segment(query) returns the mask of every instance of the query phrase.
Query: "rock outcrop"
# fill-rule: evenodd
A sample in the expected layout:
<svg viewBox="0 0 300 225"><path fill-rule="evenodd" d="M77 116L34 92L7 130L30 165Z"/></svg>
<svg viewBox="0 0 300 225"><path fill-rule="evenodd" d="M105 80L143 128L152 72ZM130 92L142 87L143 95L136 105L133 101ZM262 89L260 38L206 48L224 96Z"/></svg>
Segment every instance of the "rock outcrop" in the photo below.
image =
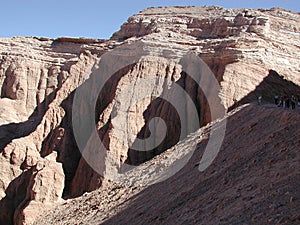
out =
<svg viewBox="0 0 300 225"><path fill-rule="evenodd" d="M63 136L70 137L71 128L64 132L63 122L66 113L63 107L62 103L67 101L70 97L72 93L85 78L84 75L86 71L90 69L96 58L88 51L80 48L81 45L66 42L65 44L51 40L39 40L35 38L14 38L1 40L2 59L1 64L2 96L1 100L3 108L1 111L1 158L0 162L1 166L1 195L3 208L7 208L9 213L1 213L0 220L8 224L12 223L12 216L14 211L25 198L28 191L26 187L18 187L25 184L21 182L11 182L25 179L24 176L25 173L28 179L33 179L34 173L34 169L42 159L54 151L58 151L59 157L51 157L52 163L45 164L46 170L53 169L53 173L59 173L53 163L68 162L64 166L65 173L71 173L68 165L74 165L80 159L80 154L76 152L76 148L69 148L65 152L62 148L63 144L68 144L67 140L63 141ZM48 184L54 181L54 177L49 177L48 182L42 182L41 186L48 189ZM58 133L55 138L51 138L52 146L45 146L45 142L52 137L54 132ZM57 193L61 192L55 189L56 186L49 186L49 192ZM14 191L21 189L22 193L15 194ZM61 180L60 182L64 183L64 176L60 176ZM70 175L68 174L66 179L70 179ZM68 53L69 48L74 49ZM27 186L30 184L27 180ZM10 193L11 189L14 194ZM38 175L35 179L39 179Z"/></svg>
<svg viewBox="0 0 300 225"><path fill-rule="evenodd" d="M27 37L6 38L0 39L0 85L1 89L0 108L0 163L1 167L0 186L1 208L0 223L11 224L25 224L33 221L32 212L66 198L71 198L100 187L106 179L110 179L108 170L120 170L125 163L137 165L151 159L176 144L180 139L180 119L172 106L157 96L163 97L171 82L176 82L190 97L196 107L199 118L199 123L202 127L212 121L211 112L205 95L199 86L178 64L178 60L185 54L192 53L200 57L208 65L220 85L219 100L223 103L225 110L229 111L242 104L255 101L258 95L262 95L265 102L271 101L274 94L290 96L299 92L300 79L299 74L300 19L299 14L281 9L260 10L246 9L225 9L218 7L163 7L147 9L131 17L110 40L99 40L68 38L51 39ZM101 174L95 172L87 160L81 156L73 131L72 116L73 101L76 90L84 87L95 79L92 72L105 53L112 52L118 46L133 46L138 43L142 44L142 49L147 49L148 55L116 72L105 85L104 89L100 90L95 110L95 125L99 136L108 150L101 162ZM150 135L148 122L154 117L160 117L166 121L168 132L162 143L151 151L143 152L134 151L124 144L130 139L139 138L143 139ZM80 112L82 116L89 115L88 96L83 96ZM151 93L143 100L131 106L131 101L144 92ZM155 80L146 87L139 87L140 78ZM88 140L92 130L87 130L85 146L92 147L93 143ZM161 52L172 52L170 59L162 59ZM120 57L129 57L124 52ZM122 127L125 121L129 127ZM113 164L107 158L115 159Z"/></svg>
<svg viewBox="0 0 300 225"><path fill-rule="evenodd" d="M125 44L136 43L142 40L153 60L145 58L131 69L122 71L123 75L117 75L118 83L113 85L115 96L109 103L105 102L106 109L101 110L99 128L101 134L107 141L108 154L120 161L113 166L120 168L123 162L138 164L167 149L178 141L178 121L176 122L176 114L166 102L158 100L152 101L146 100L135 108L129 108L128 101L141 93L139 88L135 86L139 77L149 77L158 75L162 78L176 82L183 87L195 103L199 112L200 124L204 125L210 121L210 111L205 97L198 86L175 65L169 62L165 62L160 59L153 59L163 51L175 52L172 57L178 58L189 52L199 55L211 69L222 87L219 96L226 109L230 110L237 105L257 100L257 96L262 95L265 101L272 102L274 94L291 96L299 91L299 53L295 51L299 46L299 15L294 13L279 9L263 10L242 9L232 10L223 9L218 7L168 7L148 9L132 17L112 36L112 40L120 41ZM168 120L172 127L170 133L171 139L166 138L164 143L153 151L139 152L129 150L123 143L129 138L120 121L124 116L123 112L129 112L129 125L133 134L141 138L150 136L147 127L148 119L155 116ZM98 176L82 177L82 171L86 171L87 166L85 160L81 159L74 184L102 183ZM159 90L161 84L158 77L155 87L149 84L149 94ZM74 194L79 196L85 190L78 188ZM137 112L144 112L143 119ZM133 96L130 92L126 90L134 90Z"/></svg>
<svg viewBox="0 0 300 225"><path fill-rule="evenodd" d="M135 170L128 179L137 179L141 181L138 186L128 186L118 183L106 183L99 189L63 204L59 204L52 210L38 219L34 224L72 224L76 223L89 224L171 224L175 222L181 224L241 224L245 223L258 224L299 224L299 194L298 190L299 182L299 151L300 142L299 135L300 111L291 111L282 109L270 104L259 106L255 103L241 106L227 115L227 126L226 135L221 149L216 159L210 167L202 173L198 169L199 161L207 145L211 124L202 128L170 149L146 163L146 170ZM179 152L190 151L191 143L198 143L194 154L189 163L179 172L172 177L162 182L147 187L143 180L156 172L151 169L156 164L169 165L171 161L175 161L181 157L173 153L177 148Z"/></svg>
<svg viewBox="0 0 300 225"><path fill-rule="evenodd" d="M14 224L31 224L35 219L37 212L43 211L50 204L60 202L64 187L64 173L61 164L56 162L57 153L53 152L53 153L49 155L43 159L39 160L33 168L32 166L32 174L27 187L27 192L25 197L16 210L14 214Z"/></svg>

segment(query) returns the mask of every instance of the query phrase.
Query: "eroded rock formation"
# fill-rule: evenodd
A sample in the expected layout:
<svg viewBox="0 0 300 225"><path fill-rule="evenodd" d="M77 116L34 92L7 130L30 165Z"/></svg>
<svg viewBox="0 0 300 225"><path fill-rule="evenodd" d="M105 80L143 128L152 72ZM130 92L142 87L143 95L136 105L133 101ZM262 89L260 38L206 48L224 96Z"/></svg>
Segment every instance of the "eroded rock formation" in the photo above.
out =
<svg viewBox="0 0 300 225"><path fill-rule="evenodd" d="M131 17L110 40L98 40L65 38L53 39L24 37L0 39L0 84L1 88L0 111L0 160L1 170L0 183L1 207L0 222L22 224L32 221L32 212L63 198L78 196L101 186L106 170L121 168L124 163L139 164L170 148L179 140L178 132L179 122L176 113L171 105L155 96L162 95L170 82L176 82L188 93L196 106L199 116L199 124L204 125L211 121L210 112L206 99L197 83L190 78L175 61L188 53L196 54L210 67L221 87L219 95L221 101L228 110L239 104L255 101L258 95L263 95L265 101L270 101L274 94L292 95L297 91L300 84L299 72L300 20L299 14L281 9L262 10L244 9L225 9L217 7L165 7L147 9ZM75 140L72 128L72 106L75 90L93 79L91 72L94 64L99 62L104 54L119 46L128 44L133 45L139 41L150 54L135 63L116 72L100 92L95 110L95 123L100 137L108 150L106 154L115 159L116 163L112 165L104 160L102 164L104 176L96 173L81 155ZM142 138L149 136L148 121L155 116L163 118L170 124L166 138L160 146L152 151L139 153L131 150L124 144L130 136ZM151 94L147 98L133 106L129 101L144 90ZM137 85L140 78L154 78L156 82L150 83L146 91ZM173 60L163 60L157 56L162 50L173 53ZM85 115L88 105L83 96L80 114ZM125 116L131 129L119 126ZM86 146L90 145L87 132Z"/></svg>
<svg viewBox="0 0 300 225"><path fill-rule="evenodd" d="M226 134L223 144L217 157L211 166L203 172L198 171L199 161L207 145L210 125L202 128L175 146L146 163L147 170L135 170L128 179L141 179L141 186L128 186L121 183L106 183L97 190L59 205L38 219L35 224L70 224L79 223L95 225L100 224L173 224L174 222L182 224L239 224L243 223L264 224L272 223L291 224L297 224L299 220L298 205L299 207L298 188L299 173L297 169L299 165L299 126L300 120L299 111L286 110L270 105L260 106L256 104L246 104L228 114ZM143 179L147 180L149 176L155 172L152 168L154 164L168 165L179 156L173 153L177 148L181 152L190 150L191 143L198 143L193 156L186 166L172 177L162 182L147 187L143 185Z"/></svg>

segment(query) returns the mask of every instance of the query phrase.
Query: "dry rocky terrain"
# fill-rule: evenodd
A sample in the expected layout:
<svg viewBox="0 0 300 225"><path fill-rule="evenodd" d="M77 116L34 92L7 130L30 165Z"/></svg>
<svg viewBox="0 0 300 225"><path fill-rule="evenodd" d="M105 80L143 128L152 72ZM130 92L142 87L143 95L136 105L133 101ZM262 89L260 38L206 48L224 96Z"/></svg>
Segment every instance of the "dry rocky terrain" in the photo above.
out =
<svg viewBox="0 0 300 225"><path fill-rule="evenodd" d="M237 9L226 9L218 7L163 7L147 9L129 18L109 40L100 40L66 37L55 39L32 37L0 38L0 86L1 90L0 107L0 224L206 224L299 224L299 150L300 144L299 109L293 111L276 107L271 104L274 95L300 96L300 13L274 8L269 10ZM166 120L167 133L163 142L150 151L144 152L136 151L125 144L128 140L146 139L150 134L148 124L154 116ZM199 162L210 137L210 130L219 129L226 118L227 123L224 141L216 158L208 168L202 172L198 171ZM184 118L179 117L175 109L164 99L168 97L166 90L172 89L172 83L176 83L187 93L195 107L201 129L195 129L190 104L181 104L184 112ZM220 86L217 90L210 79L201 84L190 76L191 66L180 63L183 56L190 54L202 59L208 67L201 67L201 80L210 71ZM168 168L188 155L195 144L196 150L184 167L161 182L150 185L148 177L157 177L160 171L153 170L153 165L163 168ZM99 159L95 157L86 158L82 149L94 149L93 134L94 129L106 148ZM112 72L103 89L96 89L99 78L97 65L107 62L106 70ZM126 178L114 179L127 164L140 165L129 171ZM79 143L74 129L76 118L83 132L84 141ZM188 121L185 135L180 134L180 122L184 119ZM220 118L212 112L216 103L222 103ZM147 92L149 96L138 102L132 101ZM263 105L257 106L256 101L259 95L263 95ZM93 127L79 119L92 118ZM117 70L113 69L131 60L136 59ZM77 97L78 90L85 90L84 95ZM95 100L95 106L88 101L92 95ZM159 138L161 129L157 129L153 133ZM149 81L146 86L140 85L141 80ZM98 162L97 171L90 160ZM75 107L73 103L79 99L80 105ZM190 65L198 61L190 60Z"/></svg>
<svg viewBox="0 0 300 225"><path fill-rule="evenodd" d="M228 115L226 135L223 145L214 163L205 172L199 172L198 165L207 142L209 125L201 129L172 148L178 148L182 151L188 151L192 141L198 143L195 153L187 165L172 177L162 182L147 187L142 177L151 175L151 167L156 163L167 163L174 160L172 151L167 151L145 164L150 168L143 171L135 170L130 178L139 177L141 181L138 185L127 186L123 184L109 182L104 184L101 188L77 198L58 205L51 211L37 220L36 224L175 224L298 224L300 219L299 210L299 160L300 134L299 127L300 119L299 115L300 111L289 111L266 105L262 106L247 104Z"/></svg>

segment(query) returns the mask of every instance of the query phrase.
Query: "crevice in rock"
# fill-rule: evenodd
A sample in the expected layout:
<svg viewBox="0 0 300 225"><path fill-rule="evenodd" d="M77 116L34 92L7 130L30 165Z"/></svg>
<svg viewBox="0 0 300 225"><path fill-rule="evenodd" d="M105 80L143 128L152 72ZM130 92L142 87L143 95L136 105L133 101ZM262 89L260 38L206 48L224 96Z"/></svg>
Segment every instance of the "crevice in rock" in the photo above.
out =
<svg viewBox="0 0 300 225"><path fill-rule="evenodd" d="M38 97L39 94L37 92L37 104L32 113L27 120L19 123L15 123L5 124L0 126L0 152L2 152L5 146L9 144L13 139L15 139L27 136L31 133L36 130L37 126L41 123L43 116L47 109L49 104L54 100L57 94L65 80L64 75L66 72L66 70L61 70L57 77L57 87L53 86L53 91L44 97L44 100L40 103ZM6 89L8 88L8 83L7 79L12 79L10 75L6 75L6 78L3 85L2 89L1 98L7 97L13 99L12 96L7 95ZM68 69L75 63L69 63L63 66L64 69ZM39 88L41 85L41 80L44 77L41 75L38 85ZM46 87L45 92L46 94L48 86ZM48 73L52 73L49 69ZM48 76L44 79L48 80ZM5 72L8 73L9 69Z"/></svg>
<svg viewBox="0 0 300 225"><path fill-rule="evenodd" d="M67 99L64 100L61 105L66 113L59 127L50 132L43 142L41 152L42 158L54 151L58 151L58 157L57 161L62 163L65 176L65 185L63 194L63 198L67 199L80 196L84 191L93 190L91 183L87 182L84 189L78 188L78 185L83 185L77 183L78 179L83 179L81 176L89 177L85 174L91 174L91 177L95 177L95 173L91 167L82 159L81 154L74 137L72 123L72 105L75 92L74 90ZM99 93L95 108L95 126L98 123L100 116L107 107L113 100L115 96L117 86L121 77L128 73L135 65L130 65L123 68L113 75L105 84L103 89ZM106 124L101 127L98 132L100 138L108 150L109 142L108 132L111 126L110 118ZM83 98L82 101L83 106L82 109L84 110L88 108L88 106L85 107L84 104L88 104L89 101ZM83 165L84 169L78 168L80 161ZM87 142L90 135L87 130L86 138L87 136ZM94 77L90 77L86 82L90 82ZM85 170L84 175L78 170ZM101 180L100 176L95 178L97 180ZM95 187L99 186L98 182ZM87 98L90 96L84 96ZM84 87L85 84L81 85Z"/></svg>
<svg viewBox="0 0 300 225"><path fill-rule="evenodd" d="M135 64L133 64L125 67L120 70L113 75L111 77L105 84L98 96L98 97L95 108L95 120L96 124L99 120L100 116L107 107L113 100L115 98L116 92L117 87L119 82L122 77L134 68Z"/></svg>
<svg viewBox="0 0 300 225"><path fill-rule="evenodd" d="M161 153L175 145L180 139L181 125L181 121L178 114L176 110L172 105L172 104L161 98L157 98L152 101L143 114L145 124L140 131L137 136L137 138L142 139L148 138L151 134L149 128L149 121L154 117L159 117L165 121L167 128L167 132L164 140L157 147L152 150L146 151L138 151L133 149L129 149L128 152L126 163L133 165L138 165L144 162L149 160L155 156ZM187 74L185 72L181 72L181 77L176 83L185 90L185 92L189 95L193 102L196 107L199 119L200 126L204 126L211 121L209 107L206 98L198 84ZM188 108L185 108L186 116L189 116ZM186 136L182 137L185 138Z"/></svg>
<svg viewBox="0 0 300 225"><path fill-rule="evenodd" d="M27 136L35 130L42 120L44 114L47 108L47 104L46 103L47 99L53 99L56 94L57 90L55 90L55 91L45 98L45 100L36 106L35 110L33 112L26 121L18 123L14 123L6 124L0 126L0 135L1 133L0 142L0 152L2 152L5 146L6 146L14 139L15 139ZM50 103L49 101L48 104Z"/></svg>
<svg viewBox="0 0 300 225"><path fill-rule="evenodd" d="M41 152L40 153L43 158L55 151L58 153L57 161L62 163L65 176L65 184L62 198L68 198L70 191L70 187L71 183L76 171L81 155L76 143L73 132L72 123L72 105L74 94L74 92L69 95L69 97L62 102L61 106L64 110L66 114L65 114L60 125L50 132L44 140L42 144Z"/></svg>
<svg viewBox="0 0 300 225"><path fill-rule="evenodd" d="M94 190L101 186L102 181L103 177L95 172L85 160L82 156L76 169L75 174L70 183L70 187L64 187L66 188L64 193L67 198L72 198L77 197L81 195L85 192ZM117 87L120 80L124 75L128 73L134 68L135 64L133 64L125 67L115 73L104 85L103 89L99 91L98 98L96 102L95 111L95 127L99 121L102 114L115 97ZM106 148L109 149L110 138L108 137L109 131L112 126L110 118L105 123L98 127L98 133L99 137ZM89 103L88 98L89 100L90 95L82 96L82 109L86 109L90 107L85 105ZM92 74L90 78L80 88L90 87L90 82L92 82L98 74ZM86 130L86 144L87 144L91 134L91 130ZM90 93L91 89L88 89L87 93ZM82 112L82 116L84 116L84 112Z"/></svg>
<svg viewBox="0 0 300 225"><path fill-rule="evenodd" d="M15 210L24 199L25 199L28 185L29 185L30 179L33 173L33 169L28 169L30 170L26 170L20 175L13 180L11 181L9 185L5 191L6 196L0 200L0 206L1 210L0 215L0 224L12 225L13 223L13 219Z"/></svg>

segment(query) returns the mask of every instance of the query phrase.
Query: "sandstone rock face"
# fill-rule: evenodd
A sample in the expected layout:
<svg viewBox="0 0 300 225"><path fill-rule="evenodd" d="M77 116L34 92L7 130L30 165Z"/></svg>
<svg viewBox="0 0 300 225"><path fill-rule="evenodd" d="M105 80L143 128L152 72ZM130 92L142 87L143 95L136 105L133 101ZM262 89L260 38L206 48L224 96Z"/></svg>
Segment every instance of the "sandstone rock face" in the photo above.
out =
<svg viewBox="0 0 300 225"><path fill-rule="evenodd" d="M152 8L145 10L138 14L133 16L122 26L121 30L115 33L112 38L118 40L123 40L127 38L146 35L151 41L160 40L166 40L170 43L174 44L174 48L184 44L186 48L194 51L208 64L215 74L219 81L222 81L221 85L223 90L220 94L227 108L233 103L233 99L239 100L258 85L268 73L268 69L273 69L286 78L294 81L298 86L300 81L297 75L299 72L299 54L296 50L299 45L299 15L288 11L277 9L266 10L238 9L225 9L217 7L163 7L161 8ZM255 74L255 76L249 76L249 74ZM152 27L150 36L149 30Z"/></svg>
<svg viewBox="0 0 300 225"><path fill-rule="evenodd" d="M0 107L0 163L1 167L0 186L1 208L0 223L11 224L26 224L33 220L33 212L63 198L74 197L101 187L106 178L110 179L108 170L117 171L126 163L135 165L145 162L179 142L178 130L180 125L177 114L171 105L156 96L163 96L170 82L176 82L189 95L197 109L201 127L211 121L210 109L207 100L199 86L182 68L177 62L184 54L193 53L200 57L211 69L220 85L221 89L218 95L226 110L230 110L240 104L255 101L258 95L262 95L265 101L271 101L274 94L292 96L299 91L300 80L299 75L300 18L299 14L280 9L261 10L245 9L225 9L217 7L164 7L147 9L131 17L110 40L100 40L65 38L55 39L20 37L0 40L0 86L1 90ZM93 82L93 65L103 59L103 54L113 51L117 46L133 45L140 42L149 54L135 63L117 71L105 85L104 90L91 90L99 93L95 111L95 124L98 134L108 151L101 160L101 173L96 173L81 155L72 130L72 107L74 95L77 89ZM149 137L148 122L154 117L163 118L167 124L168 132L162 144L149 152L137 152L124 144L130 139ZM88 95L82 96L81 115L88 115ZM150 93L146 98L132 105L130 101L144 92ZM92 130L87 130L85 148L93 148L89 135ZM141 87L138 82L142 79L156 80L145 87ZM163 59L158 56L162 52L172 52L171 59ZM107 158L114 158L113 163L109 162ZM126 122L128 127L121 126ZM160 129L156 129L158 137ZM124 52L122 57L128 57Z"/></svg>
<svg viewBox="0 0 300 225"><path fill-rule="evenodd" d="M66 42L66 50L63 43L50 40L39 40L35 38L14 38L12 39L1 39L1 49L3 53L1 56L1 62L2 96L1 100L4 104L1 113L1 157L0 161L1 167L1 194L3 207L7 207L9 212L1 214L0 218L1 222L8 224L12 223L13 213L18 206L24 200L29 190L26 190L29 179L34 179L34 171L38 163L46 156L55 151L59 152L59 159L52 159L54 162L68 160L68 154L75 158L65 165L75 164L79 153L76 156L76 148L64 151L59 144L64 135L69 137L70 128L66 133L62 132L63 128L59 128L66 114L63 108L62 103L67 101L74 89L80 85L84 80L85 71L90 69L96 58L88 51L81 49L81 45ZM61 192L60 188L55 185L50 187L48 184L55 181L49 177L48 183L44 181L40 185L41 189L46 187L49 188L48 192L53 194ZM44 142L57 131L56 138L52 138L52 144L51 149L44 147ZM59 174L58 168L54 166L51 164L45 164L46 170L54 170L51 172ZM26 186L21 188L20 185L25 185L21 182L23 179L25 173L28 180ZM67 45L72 45L73 52L65 53L71 47ZM64 176L59 176L60 182L64 183ZM15 193L15 191L21 189L22 193ZM50 203L55 199L45 199ZM33 201L41 202L39 200L32 198ZM70 72L74 75L70 77ZM13 193L11 196L10 189ZM60 194L59 199L63 196Z"/></svg>
<svg viewBox="0 0 300 225"><path fill-rule="evenodd" d="M230 110L238 102L243 103L256 101L257 96L262 95L265 101L272 101L274 94L291 95L299 92L299 59L300 55L295 50L299 44L299 15L279 9L261 10L244 9L240 10L229 10L216 7L169 7L148 9L130 18L111 38L126 43L134 43L141 40L154 58L162 50L176 52L173 58L179 58L183 55L192 52L200 56L209 66L220 83L221 89L219 95L226 109ZM180 84L196 103L199 111L200 124L204 125L210 121L210 111L200 88L191 81L190 77L183 74L180 67L176 69L176 64L172 66L171 60L165 64L161 59L143 59L128 71L123 71L124 75L118 76L118 84L114 84L115 94L114 99L111 99L106 109L101 110L98 126L102 137L106 140L109 155L118 160L112 167L121 167L124 162L138 164L169 148L178 140L176 116L165 102L145 100L133 108L128 106L128 101L134 98L128 90L133 90L134 95L139 95L139 89L135 85L139 77L150 77L158 74L162 77ZM172 125L170 132L171 139L165 138L166 142L152 151L142 152L135 152L130 150L123 144L128 138L128 134L120 122L124 116L123 112L127 112L131 133L141 138L150 135L147 127L148 119L155 115L169 121ZM94 183L101 183L96 175L91 180L80 175L74 180L76 184L81 183L87 184L95 178ZM155 86L149 85L149 93L159 92L161 88L159 78ZM81 160L77 174L81 174L87 166L85 161ZM76 189L75 196L85 191ZM138 115L137 111L146 113L142 116ZM293 81L295 85L289 83L288 81Z"/></svg>
<svg viewBox="0 0 300 225"><path fill-rule="evenodd" d="M199 161L208 142L211 124L202 128L165 152L145 163L147 170L134 170L127 180L139 178L141 182L136 186L129 186L118 183L104 183L99 189L72 200L65 204L60 204L39 218L34 224L103 224L172 224L176 221L181 224L241 224L245 223L262 224L274 223L295 224L299 221L298 205L299 207L298 181L299 173L297 169L299 165L299 126L300 120L299 111L284 110L273 105L258 106L257 104L246 104L228 114L226 135L221 149L217 157L211 166L203 172L198 171ZM143 180L155 173L152 169L153 165L158 164L167 165L180 158L174 151L182 152L190 150L191 143L198 143L197 148L190 162L179 172L172 177L162 182L147 187Z"/></svg>
<svg viewBox="0 0 300 225"><path fill-rule="evenodd" d="M56 160L57 155L55 151L49 155L43 159L39 160L33 168L32 174L28 185L25 199L19 205L14 214L14 224L31 224L34 220L36 216L37 212L43 211L49 204L57 202L61 199L64 187L64 174L61 163L57 163Z"/></svg>

